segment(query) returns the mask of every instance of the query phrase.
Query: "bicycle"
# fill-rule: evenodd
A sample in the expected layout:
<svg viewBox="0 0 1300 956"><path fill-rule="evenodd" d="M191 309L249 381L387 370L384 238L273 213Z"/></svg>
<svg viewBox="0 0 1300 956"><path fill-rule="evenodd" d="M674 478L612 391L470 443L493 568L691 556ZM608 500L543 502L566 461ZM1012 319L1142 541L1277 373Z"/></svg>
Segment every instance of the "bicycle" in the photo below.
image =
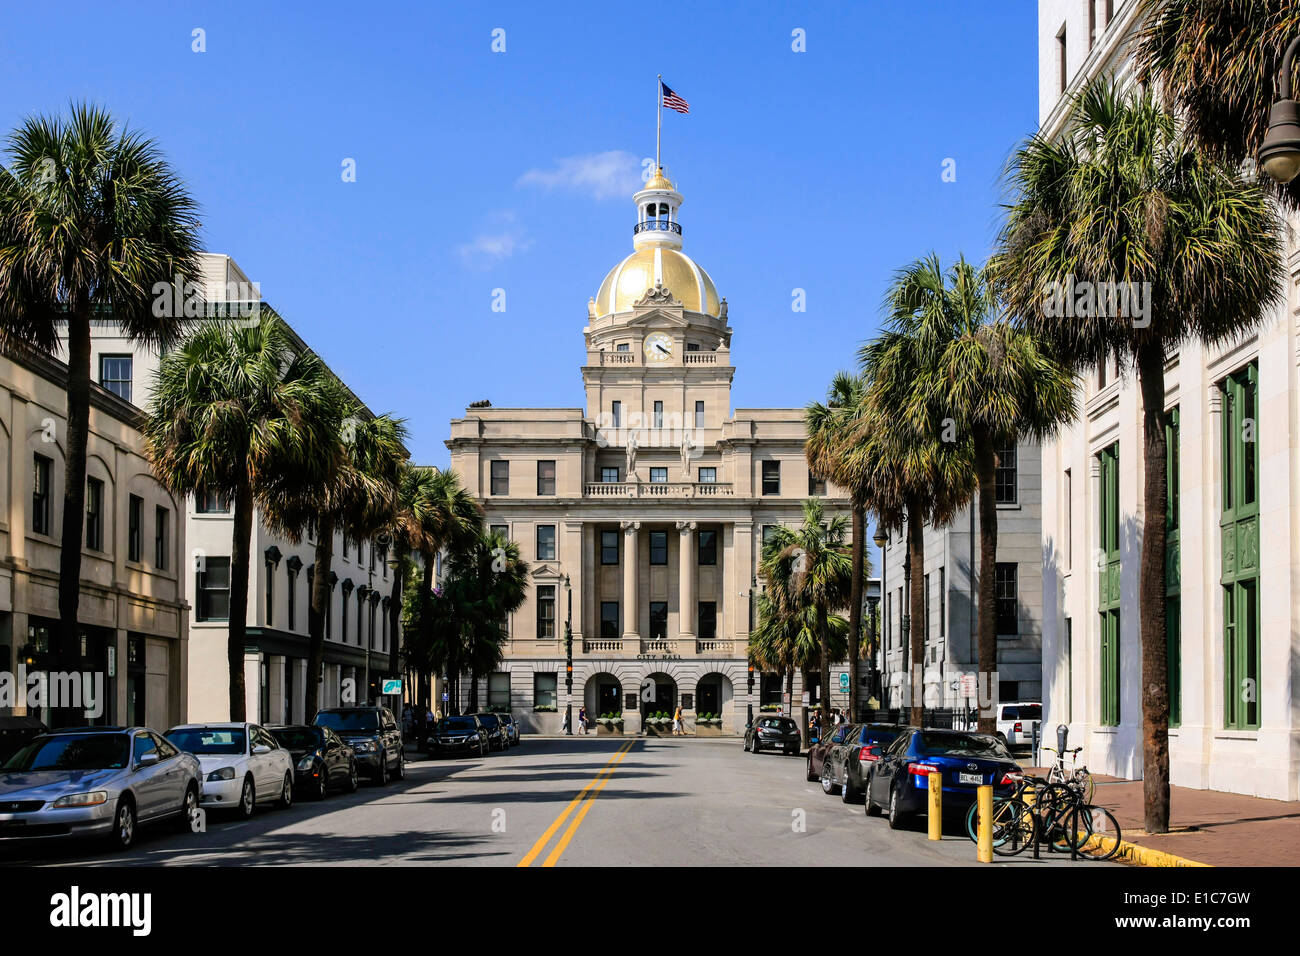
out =
<svg viewBox="0 0 1300 956"><path fill-rule="evenodd" d="M1115 854L1121 843L1121 831L1117 820L1109 810L1092 804L1088 801L1081 785L1071 781L1064 784L1051 782L1037 798L1035 815L1038 827L1038 838L1054 850L1076 853L1088 859L1107 860Z"/></svg>
<svg viewBox="0 0 1300 956"><path fill-rule="evenodd" d="M1045 778L1023 775L1013 775L1017 781L1015 789L1010 795L994 796L992 816L994 852L1000 855L1009 856L1017 855L1037 839L1037 819L1033 807L1037 804L1040 794L1049 784ZM978 843L978 799L969 809L966 816L966 828L971 841Z"/></svg>
<svg viewBox="0 0 1300 956"><path fill-rule="evenodd" d="M1042 747L1042 751L1057 754L1046 779L1051 783L1062 784L1073 783L1080 787L1085 794L1086 802L1091 802L1095 793L1095 785L1092 775L1086 766L1077 766L1078 754L1084 749L1078 746L1066 752L1070 754L1070 767L1066 767L1064 754L1054 748Z"/></svg>

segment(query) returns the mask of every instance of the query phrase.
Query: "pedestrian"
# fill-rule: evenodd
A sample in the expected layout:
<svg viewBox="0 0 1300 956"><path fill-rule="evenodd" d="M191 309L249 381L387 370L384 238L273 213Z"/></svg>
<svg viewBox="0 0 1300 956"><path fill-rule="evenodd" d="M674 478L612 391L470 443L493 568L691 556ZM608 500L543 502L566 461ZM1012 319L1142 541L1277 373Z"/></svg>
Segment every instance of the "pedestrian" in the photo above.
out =
<svg viewBox="0 0 1300 956"><path fill-rule="evenodd" d="M581 733L585 735L588 731L586 711L585 706L580 708L578 719Z"/></svg>
<svg viewBox="0 0 1300 956"><path fill-rule="evenodd" d="M570 711L566 706L566 710L562 720L562 724L560 730L561 734L568 734L570 730Z"/></svg>
<svg viewBox="0 0 1300 956"><path fill-rule="evenodd" d="M684 735L684 731L682 710L680 704L676 708L674 713L672 729L673 735Z"/></svg>
<svg viewBox="0 0 1300 956"><path fill-rule="evenodd" d="M401 716L403 735L404 738L408 739L412 736L413 730L413 711L409 701L404 703Z"/></svg>

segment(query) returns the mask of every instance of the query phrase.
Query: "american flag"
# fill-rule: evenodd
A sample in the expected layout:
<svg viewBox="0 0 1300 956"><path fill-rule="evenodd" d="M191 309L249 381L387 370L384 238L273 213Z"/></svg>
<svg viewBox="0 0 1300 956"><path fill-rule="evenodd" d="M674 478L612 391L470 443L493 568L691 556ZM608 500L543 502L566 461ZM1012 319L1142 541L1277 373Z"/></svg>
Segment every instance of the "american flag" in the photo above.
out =
<svg viewBox="0 0 1300 956"><path fill-rule="evenodd" d="M689 114L689 104L682 98L660 80L662 100L662 105L683 114Z"/></svg>

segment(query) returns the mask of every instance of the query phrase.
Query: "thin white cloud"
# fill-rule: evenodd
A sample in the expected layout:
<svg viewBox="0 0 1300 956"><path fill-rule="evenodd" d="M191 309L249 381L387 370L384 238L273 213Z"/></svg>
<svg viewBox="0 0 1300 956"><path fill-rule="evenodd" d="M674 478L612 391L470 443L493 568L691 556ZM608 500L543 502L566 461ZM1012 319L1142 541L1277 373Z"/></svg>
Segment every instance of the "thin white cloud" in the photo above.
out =
<svg viewBox="0 0 1300 956"><path fill-rule="evenodd" d="M460 245L457 250L464 264L468 266L483 268L510 258L517 253L526 250L532 245L532 241L517 222L514 213L503 213L492 217L499 227L490 226L469 241Z"/></svg>
<svg viewBox="0 0 1300 956"><path fill-rule="evenodd" d="M640 159L625 150L610 150L604 152L564 158L557 161L552 169L532 169L524 173L517 181L518 186L537 186L547 189L561 188L586 192L596 199L625 198L640 187Z"/></svg>

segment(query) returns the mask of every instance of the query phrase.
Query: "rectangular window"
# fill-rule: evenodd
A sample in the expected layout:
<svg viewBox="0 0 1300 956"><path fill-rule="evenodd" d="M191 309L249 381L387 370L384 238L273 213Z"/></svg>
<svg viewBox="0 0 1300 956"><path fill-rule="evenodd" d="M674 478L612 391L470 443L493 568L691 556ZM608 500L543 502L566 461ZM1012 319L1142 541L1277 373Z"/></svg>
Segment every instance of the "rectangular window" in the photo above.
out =
<svg viewBox="0 0 1300 956"><path fill-rule="evenodd" d="M619 483L619 470L617 466L602 466L600 479L602 483Z"/></svg>
<svg viewBox="0 0 1300 956"><path fill-rule="evenodd" d="M132 355L100 355L100 383L102 387L128 402L132 402L133 359Z"/></svg>
<svg viewBox="0 0 1300 956"><path fill-rule="evenodd" d="M931 632L933 630L931 612L931 575L925 574L923 577L923 603L926 637L928 639Z"/></svg>
<svg viewBox="0 0 1300 956"><path fill-rule="evenodd" d="M703 466L698 469L698 481L701 483L716 483L716 467L709 467Z"/></svg>
<svg viewBox="0 0 1300 956"><path fill-rule="evenodd" d="M142 559L142 539L143 499L135 495L129 495L128 502L128 551L127 560L139 563Z"/></svg>
<svg viewBox="0 0 1300 956"><path fill-rule="evenodd" d="M1063 546L1064 568L1068 571L1072 569L1072 472L1069 468L1064 473L1063 496L1063 513L1064 521Z"/></svg>
<svg viewBox="0 0 1300 956"><path fill-rule="evenodd" d="M717 532L712 530L700 530L698 534L698 566L715 566L717 562Z"/></svg>
<svg viewBox="0 0 1300 956"><path fill-rule="evenodd" d="M1096 26L1096 4L1099 0L1087 0L1088 10L1088 46L1090 51L1095 44L1097 31Z"/></svg>
<svg viewBox="0 0 1300 956"><path fill-rule="evenodd" d="M694 405L695 417L695 426L697 429L705 427L705 403L701 400L697 400Z"/></svg>
<svg viewBox="0 0 1300 956"><path fill-rule="evenodd" d="M103 527L104 483L98 479L90 478L87 482L85 544L87 548L97 551L103 551Z"/></svg>
<svg viewBox="0 0 1300 956"><path fill-rule="evenodd" d="M667 629L668 607L667 602L650 602L649 608L650 628L650 640L664 640L667 636Z"/></svg>
<svg viewBox="0 0 1300 956"><path fill-rule="evenodd" d="M51 488L52 460L39 454L34 454L33 500L33 532L46 535L51 534Z"/></svg>
<svg viewBox="0 0 1300 956"><path fill-rule="evenodd" d="M1017 502L1017 446L1013 443L1006 446L996 449L997 463L995 474L995 502L1013 504Z"/></svg>
<svg viewBox="0 0 1300 956"><path fill-rule="evenodd" d="M996 563L995 568L996 621L996 631L999 636L1015 636L1019 634L1018 614L1017 565L1013 563Z"/></svg>
<svg viewBox="0 0 1300 956"><path fill-rule="evenodd" d="M287 568L286 583L287 611L287 628L291 631L296 627L296 585L297 573L292 567ZM358 627L358 644L360 641L360 632Z"/></svg>
<svg viewBox="0 0 1300 956"><path fill-rule="evenodd" d="M601 565L617 565L619 561L619 532L615 530L601 530Z"/></svg>
<svg viewBox="0 0 1300 956"><path fill-rule="evenodd" d="M1260 724L1261 675L1259 593L1259 554L1258 387L1258 368L1254 363L1227 377L1220 385L1222 401L1222 509L1220 521L1221 558L1224 617L1224 724L1227 729L1257 729Z"/></svg>
<svg viewBox="0 0 1300 956"><path fill-rule="evenodd" d="M552 460L540 460L537 464L537 495L542 496L552 496L556 494L556 462Z"/></svg>
<svg viewBox="0 0 1300 956"><path fill-rule="evenodd" d="M717 635L716 621L717 615L717 606L715 601L702 601L698 603L697 620L697 639L702 640L715 640Z"/></svg>
<svg viewBox="0 0 1300 956"><path fill-rule="evenodd" d="M825 496L827 493L827 484L825 479L817 477L813 473L809 472L808 477L808 497L814 497Z"/></svg>
<svg viewBox="0 0 1300 956"><path fill-rule="evenodd" d="M668 467L650 467L650 479L651 483L667 483L668 479Z"/></svg>
<svg viewBox="0 0 1300 956"><path fill-rule="evenodd" d="M939 636L944 637L946 630L946 577L945 570L942 566L938 571L939 597Z"/></svg>
<svg viewBox="0 0 1300 956"><path fill-rule="evenodd" d="M536 588L537 622L537 639L551 639L555 638L556 589L555 585L540 585Z"/></svg>
<svg viewBox="0 0 1300 956"><path fill-rule="evenodd" d="M557 709L558 689L558 676L554 673L535 672L533 676L533 694L534 710L545 711L553 711Z"/></svg>
<svg viewBox="0 0 1300 956"><path fill-rule="evenodd" d="M201 514L214 513L227 513L229 509L229 502L221 492L213 490L196 493L196 511Z"/></svg>
<svg viewBox="0 0 1300 956"><path fill-rule="evenodd" d="M1072 619L1067 616L1064 620L1064 651L1066 667L1065 699L1066 724L1071 723L1073 719L1072 706L1073 664Z"/></svg>
<svg viewBox="0 0 1300 956"><path fill-rule="evenodd" d="M762 461L761 482L762 496L780 495L780 461Z"/></svg>
<svg viewBox="0 0 1300 956"><path fill-rule="evenodd" d="M268 560L265 564L265 591L264 595L265 613L265 622L267 627L274 627L274 607L275 599L274 578L275 564ZM346 616L346 603L343 609Z"/></svg>
<svg viewBox="0 0 1300 956"><path fill-rule="evenodd" d="M1063 94L1068 86L1067 32L1064 24L1057 36L1058 76L1059 93Z"/></svg>
<svg viewBox="0 0 1300 956"><path fill-rule="evenodd" d="M1119 444L1114 443L1099 454L1099 486L1098 503L1100 560L1099 603L1100 626L1101 702L1100 723L1105 726L1117 726L1121 720L1120 665L1120 581Z"/></svg>
<svg viewBox="0 0 1300 956"><path fill-rule="evenodd" d="M511 700L510 673L506 672L495 672L488 675L488 710L510 710Z"/></svg>
<svg viewBox="0 0 1300 956"><path fill-rule="evenodd" d="M663 428L664 403L661 401L655 401L653 404L653 428Z"/></svg>
<svg viewBox="0 0 1300 956"><path fill-rule="evenodd" d="M685 347L685 351L690 352L696 352L700 351L700 343L696 342L688 342Z"/></svg>
<svg viewBox="0 0 1300 956"><path fill-rule="evenodd" d="M775 525L764 525L761 531L761 546L765 549L775 536L779 526Z"/></svg>
<svg viewBox="0 0 1300 956"><path fill-rule="evenodd" d="M649 536L650 552L650 565L666 565L668 561L668 555L667 532L661 531L652 531Z"/></svg>
<svg viewBox="0 0 1300 956"><path fill-rule="evenodd" d="M509 494L509 461L495 460L490 463L490 493L495 496L504 496Z"/></svg>
<svg viewBox="0 0 1300 956"><path fill-rule="evenodd" d="M611 411L612 427L619 428L622 424L622 401L613 401L611 404Z"/></svg>
<svg viewBox="0 0 1300 956"><path fill-rule="evenodd" d="M494 524L490 526L490 533L502 539L508 540L509 536L508 531L508 526L503 524Z"/></svg>
<svg viewBox="0 0 1300 956"><path fill-rule="evenodd" d="M536 531L536 555L538 560L554 560L556 552L556 527L552 525L538 525Z"/></svg>
<svg viewBox="0 0 1300 956"><path fill-rule="evenodd" d="M170 520L170 510L160 506L155 506L155 567L159 570L166 570L169 564Z"/></svg>
<svg viewBox="0 0 1300 956"><path fill-rule="evenodd" d="M601 602L600 613L600 635L602 640L617 640L619 636L619 602Z"/></svg>
<svg viewBox="0 0 1300 956"><path fill-rule="evenodd" d="M628 352L631 350L630 343L624 342L622 343L617 343L616 348L616 352Z"/></svg>
<svg viewBox="0 0 1300 956"><path fill-rule="evenodd" d="M229 618L230 557L208 557L203 560L203 564L197 573L196 591L198 599L196 609L198 621L225 621Z"/></svg>

